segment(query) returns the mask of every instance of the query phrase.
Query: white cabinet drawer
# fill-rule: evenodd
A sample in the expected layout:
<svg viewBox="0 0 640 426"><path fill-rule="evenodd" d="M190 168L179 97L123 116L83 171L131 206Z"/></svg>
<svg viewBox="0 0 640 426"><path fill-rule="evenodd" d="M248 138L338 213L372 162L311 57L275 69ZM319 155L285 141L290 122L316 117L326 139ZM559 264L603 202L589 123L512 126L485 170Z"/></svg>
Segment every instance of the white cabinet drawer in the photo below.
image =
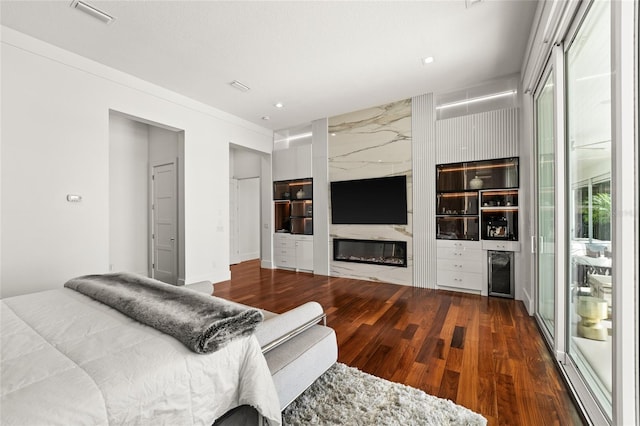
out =
<svg viewBox="0 0 640 426"><path fill-rule="evenodd" d="M481 243L478 241L454 240L436 240L436 246L439 250L442 248L448 248L461 250L472 249L481 249Z"/></svg>
<svg viewBox="0 0 640 426"><path fill-rule="evenodd" d="M274 254L274 262L275 266L282 267L291 268L295 268L296 266L296 261L295 256L284 255L280 255L276 254L275 256Z"/></svg>
<svg viewBox="0 0 640 426"><path fill-rule="evenodd" d="M481 261L482 257L482 246L480 242L472 241L442 240L437 240L437 258L439 262L441 259Z"/></svg>
<svg viewBox="0 0 640 426"><path fill-rule="evenodd" d="M478 256L474 256L474 258L468 260L464 258L460 259L442 259L438 260L437 265L438 270L450 271L457 272L465 272L482 273L482 260Z"/></svg>
<svg viewBox="0 0 640 426"><path fill-rule="evenodd" d="M486 240L482 240L482 250L488 250L505 251L520 252L520 245L519 241L504 241Z"/></svg>
<svg viewBox="0 0 640 426"><path fill-rule="evenodd" d="M475 260L480 260L482 256L482 249L465 249L443 248L437 248L437 259L445 259L458 260L462 259Z"/></svg>
<svg viewBox="0 0 640 426"><path fill-rule="evenodd" d="M280 247L293 248L295 247L295 241L292 235L288 234L275 234L274 237L274 249L276 249Z"/></svg>
<svg viewBox="0 0 640 426"><path fill-rule="evenodd" d="M313 271L313 236L308 235L288 234L279 233L281 234L274 234L273 245L273 259L275 267L279 267L309 271Z"/></svg>
<svg viewBox="0 0 640 426"><path fill-rule="evenodd" d="M281 256L281 257L285 256L291 257L295 257L296 251L296 250L295 246L291 248L287 247L274 248L274 256Z"/></svg>
<svg viewBox="0 0 640 426"><path fill-rule="evenodd" d="M437 284L440 286L450 287L453 289L461 289L481 292L483 286L482 273L468 272L457 272L438 269L437 272Z"/></svg>
<svg viewBox="0 0 640 426"><path fill-rule="evenodd" d="M299 234L295 235L293 239L297 242L308 242L313 243L313 238L315 238L311 235L297 235Z"/></svg>

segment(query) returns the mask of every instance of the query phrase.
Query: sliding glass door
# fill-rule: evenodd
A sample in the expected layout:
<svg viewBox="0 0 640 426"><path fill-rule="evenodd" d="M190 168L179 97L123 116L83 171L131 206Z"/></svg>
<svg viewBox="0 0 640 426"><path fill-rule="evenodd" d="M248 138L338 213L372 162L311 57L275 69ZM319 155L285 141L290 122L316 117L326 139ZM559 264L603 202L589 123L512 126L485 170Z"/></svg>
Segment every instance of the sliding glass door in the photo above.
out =
<svg viewBox="0 0 640 426"><path fill-rule="evenodd" d="M536 124L536 158L537 166L536 175L537 207L537 279L537 312L547 333L547 337L553 341L555 334L556 289L555 282L555 170L556 158L555 154L554 95L554 74L553 69L549 69L536 95L535 102Z"/></svg>
<svg viewBox="0 0 640 426"><path fill-rule="evenodd" d="M534 262L536 318L575 396L592 424L638 424L638 270L638 171L637 167L638 125L638 43L637 36L639 7L637 2L593 0L573 4L576 8L564 10L569 25L549 50L548 68L533 80L537 82L532 104L535 117L535 144L531 154L535 162L534 219L536 247Z"/></svg>
<svg viewBox="0 0 640 426"><path fill-rule="evenodd" d="M602 410L611 418L612 414L612 337L613 331L612 312L616 309L611 292L616 285L612 266L615 255L612 248L611 217L612 128L611 97L612 77L611 70L611 2L594 1L565 52L567 99L566 159L567 175L565 191L567 198L566 230L568 279L567 294L568 302L566 323L568 340L567 349L568 356Z"/></svg>

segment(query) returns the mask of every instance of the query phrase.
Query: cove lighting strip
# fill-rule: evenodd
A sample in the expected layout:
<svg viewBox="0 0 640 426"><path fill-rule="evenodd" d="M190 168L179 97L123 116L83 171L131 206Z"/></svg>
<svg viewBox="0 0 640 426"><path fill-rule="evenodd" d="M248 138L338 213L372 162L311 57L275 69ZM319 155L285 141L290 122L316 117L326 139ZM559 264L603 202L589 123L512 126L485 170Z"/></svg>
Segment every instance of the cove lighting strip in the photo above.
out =
<svg viewBox="0 0 640 426"><path fill-rule="evenodd" d="M462 101L454 102L437 106L436 105L436 109L443 109L465 105L485 101L503 97L510 96L515 94L518 92L515 90L507 91L489 95L473 98Z"/></svg>
<svg viewBox="0 0 640 426"><path fill-rule="evenodd" d="M276 143L283 142L289 142L302 139L308 138L312 136L312 132L306 132L308 133L303 133L287 137L283 139L273 141Z"/></svg>

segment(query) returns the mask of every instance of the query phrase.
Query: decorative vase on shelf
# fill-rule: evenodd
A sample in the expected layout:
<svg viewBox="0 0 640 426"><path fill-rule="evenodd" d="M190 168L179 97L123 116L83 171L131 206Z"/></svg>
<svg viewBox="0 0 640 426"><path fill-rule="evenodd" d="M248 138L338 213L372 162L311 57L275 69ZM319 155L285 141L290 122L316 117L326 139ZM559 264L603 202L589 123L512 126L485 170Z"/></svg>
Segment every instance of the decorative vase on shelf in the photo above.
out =
<svg viewBox="0 0 640 426"><path fill-rule="evenodd" d="M469 184L471 189L481 189L483 186L483 180L477 176L474 177L474 178L470 180Z"/></svg>
<svg viewBox="0 0 640 426"><path fill-rule="evenodd" d="M299 199L304 198L305 194L305 192L301 189L297 191L296 196Z"/></svg>

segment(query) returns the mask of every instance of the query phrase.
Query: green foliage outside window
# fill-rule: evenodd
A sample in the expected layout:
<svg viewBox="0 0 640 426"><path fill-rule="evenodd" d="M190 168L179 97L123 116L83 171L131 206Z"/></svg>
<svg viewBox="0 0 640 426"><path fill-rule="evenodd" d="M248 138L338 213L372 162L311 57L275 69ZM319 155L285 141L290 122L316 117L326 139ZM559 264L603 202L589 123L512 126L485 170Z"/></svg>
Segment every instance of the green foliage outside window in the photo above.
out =
<svg viewBox="0 0 640 426"><path fill-rule="evenodd" d="M610 237L611 211L611 194L607 192L593 194L591 203L592 213L593 238L598 240L609 241ZM589 206L588 199L583 200L582 217L582 221L585 226L588 226L589 222Z"/></svg>

